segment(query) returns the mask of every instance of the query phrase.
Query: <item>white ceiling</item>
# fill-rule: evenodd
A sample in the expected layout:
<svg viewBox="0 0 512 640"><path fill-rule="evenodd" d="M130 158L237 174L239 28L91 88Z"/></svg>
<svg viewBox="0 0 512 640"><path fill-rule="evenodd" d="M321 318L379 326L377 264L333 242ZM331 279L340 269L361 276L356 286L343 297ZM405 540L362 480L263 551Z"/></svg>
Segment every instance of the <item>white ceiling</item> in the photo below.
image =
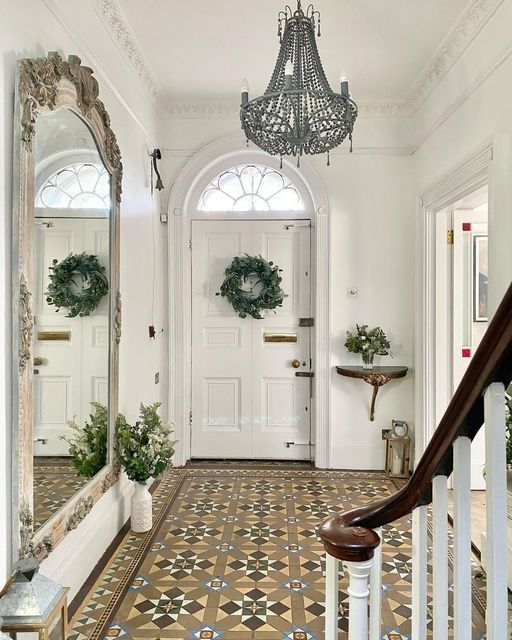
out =
<svg viewBox="0 0 512 640"><path fill-rule="evenodd" d="M144 0L123 0L119 2L164 99L171 101L202 100L237 101L242 78L248 77L252 96L264 92L274 66L278 50L277 13L285 6L285 0ZM321 12L322 36L318 41L319 50L329 81L336 89L341 68L347 69L354 99L396 100L405 99L419 76L467 5L469 0L315 0L315 8ZM295 8L296 0L289 3Z"/></svg>

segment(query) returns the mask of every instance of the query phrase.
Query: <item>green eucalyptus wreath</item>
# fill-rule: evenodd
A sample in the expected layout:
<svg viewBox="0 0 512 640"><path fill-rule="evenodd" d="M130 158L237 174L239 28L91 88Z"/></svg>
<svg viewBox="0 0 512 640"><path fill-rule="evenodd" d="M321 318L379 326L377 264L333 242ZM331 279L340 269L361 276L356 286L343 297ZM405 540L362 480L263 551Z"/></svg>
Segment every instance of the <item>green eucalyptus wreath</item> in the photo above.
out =
<svg viewBox="0 0 512 640"><path fill-rule="evenodd" d="M279 267L272 262L266 260L260 256L250 256L246 254L243 256L234 258L232 262L225 270L225 278L217 294L226 297L241 318L246 318L248 314L255 319L264 319L260 312L265 309L273 309L282 306L285 294L280 285L282 280ZM256 296L250 291L243 291L242 286L249 276L258 276L254 286L261 285L261 290Z"/></svg>
<svg viewBox="0 0 512 640"><path fill-rule="evenodd" d="M49 276L50 282L46 295L48 304L56 306L56 311L63 307L70 310L66 317L89 316L92 311L97 308L103 298L108 292L109 288L105 269L98 261L97 256L85 253L71 254L59 263L55 258L52 266L48 267L52 272Z"/></svg>

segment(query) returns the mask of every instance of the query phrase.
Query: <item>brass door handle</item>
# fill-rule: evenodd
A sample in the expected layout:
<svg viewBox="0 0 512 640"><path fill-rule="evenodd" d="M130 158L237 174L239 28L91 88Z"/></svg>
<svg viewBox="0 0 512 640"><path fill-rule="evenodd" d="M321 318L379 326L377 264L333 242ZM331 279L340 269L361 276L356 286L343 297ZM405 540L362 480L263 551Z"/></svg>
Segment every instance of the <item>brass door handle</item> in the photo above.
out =
<svg viewBox="0 0 512 640"><path fill-rule="evenodd" d="M301 364L300 360L296 359L295 359L291 361L291 366L296 369L298 369L301 365Z"/></svg>

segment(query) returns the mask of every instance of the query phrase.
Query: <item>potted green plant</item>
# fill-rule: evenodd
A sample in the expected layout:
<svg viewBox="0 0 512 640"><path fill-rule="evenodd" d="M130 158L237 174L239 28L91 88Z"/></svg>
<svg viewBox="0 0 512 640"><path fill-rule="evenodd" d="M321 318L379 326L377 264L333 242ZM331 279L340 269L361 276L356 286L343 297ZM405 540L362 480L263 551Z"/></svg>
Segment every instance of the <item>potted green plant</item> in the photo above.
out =
<svg viewBox="0 0 512 640"><path fill-rule="evenodd" d="M150 530L152 526L152 498L147 486L148 479L157 477L171 465L175 442L170 439L172 431L169 423L162 420L158 413L158 409L161 403L155 403L147 406L140 404L140 419L134 425L130 425L122 415L118 418L117 432L120 463L127 475L134 483L134 491L131 501L131 530L136 533L142 533Z"/></svg>
<svg viewBox="0 0 512 640"><path fill-rule="evenodd" d="M60 436L60 438L69 444L69 454L71 458L71 463L79 475L86 478L91 478L105 466L107 459L108 421L108 414L107 407L97 402L90 402L95 411L89 415L90 421L85 421L84 426L79 426L74 420L68 421L69 426L76 432L72 437Z"/></svg>
<svg viewBox="0 0 512 640"><path fill-rule="evenodd" d="M369 330L367 325L356 325L356 332L347 331L347 337L345 342L345 346L349 352L356 353L360 353L362 357L363 368L368 369L372 369L375 355L392 355L390 349L390 343L385 333L379 326Z"/></svg>

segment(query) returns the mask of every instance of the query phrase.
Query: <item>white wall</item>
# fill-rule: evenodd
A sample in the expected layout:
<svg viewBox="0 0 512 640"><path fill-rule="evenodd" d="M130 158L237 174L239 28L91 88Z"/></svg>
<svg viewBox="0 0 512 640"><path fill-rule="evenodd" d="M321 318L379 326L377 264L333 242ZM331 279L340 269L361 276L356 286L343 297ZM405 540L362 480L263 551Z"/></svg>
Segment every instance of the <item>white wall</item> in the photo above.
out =
<svg viewBox="0 0 512 640"><path fill-rule="evenodd" d="M337 152L331 155L331 167L326 167L326 157L303 161L312 163L325 184L331 212L331 363L332 367L331 414L331 465L338 468L383 469L385 448L380 429L390 427L392 418L406 419L412 425L414 413L414 373L412 369L406 379L392 382L382 389L378 398L375 422L369 422L369 409L372 389L366 383L338 376L335 371L335 364L360 364L360 359L346 351L344 344L346 330L355 328L356 323L382 326L391 339L394 358L381 358L381 364L413 366L414 320L414 201L412 195L412 157L403 149L404 133L397 120L362 119L356 124L355 153ZM194 152L217 139L237 133L240 127L238 119L196 118L170 118L167 127L164 173L167 181L173 181ZM358 299L347 299L348 287L356 287L360 290Z"/></svg>
<svg viewBox="0 0 512 640"><path fill-rule="evenodd" d="M418 196L464 163L483 143L492 138L497 139L493 162L493 184L490 191L490 201L492 216L489 221L489 250L490 254L489 297L491 308L495 309L512 279L512 95L512 43L510 32L512 21L512 0L505 1L437 88L414 119L415 140L414 169L415 192Z"/></svg>
<svg viewBox="0 0 512 640"><path fill-rule="evenodd" d="M165 413L167 360L165 271L166 253L165 233L160 224L158 196L150 196L148 151L158 145L159 119L147 97L146 92L123 59L89 4L75 0L27 0L22 3L11 0L3 0L0 28L1 63L0 142L4 151L0 174L0 262L2 266L0 284L0 353L0 503L0 584L4 583L11 566L10 531L11 498L10 493L10 367L11 360L9 319L11 315L10 256L12 181L12 123L15 63L18 58L44 56L50 50L58 50L62 55L76 54L94 70L100 85L100 96L106 105L121 149L124 170L121 212L121 288L123 299L123 334L120 351L120 409L130 419L136 419L139 402L163 401ZM93 512L52 554L43 566L44 571L71 587L74 595L127 517L125 497L129 488L124 484L124 492L118 486L110 490L94 508ZM148 338L148 326L153 320L158 332L156 341ZM153 274L155 273L155 304L152 312ZM155 387L153 374L160 371L160 385ZM156 267L153 271L153 248Z"/></svg>

